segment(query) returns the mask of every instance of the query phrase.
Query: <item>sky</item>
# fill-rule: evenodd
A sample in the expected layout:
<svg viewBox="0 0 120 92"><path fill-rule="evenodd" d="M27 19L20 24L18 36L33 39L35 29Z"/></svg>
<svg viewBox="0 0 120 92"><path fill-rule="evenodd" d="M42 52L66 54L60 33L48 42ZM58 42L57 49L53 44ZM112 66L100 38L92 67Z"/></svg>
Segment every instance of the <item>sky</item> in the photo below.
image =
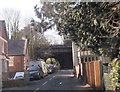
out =
<svg viewBox="0 0 120 92"><path fill-rule="evenodd" d="M28 21L32 18L37 19L36 15L35 17L34 7L35 5L40 3L40 0L0 0L0 15L1 15L3 9L14 9L20 11L21 17L21 23L22 21L20 28L21 26L21 28L25 26L23 25L27 23L24 23ZM57 44L63 43L61 38L57 33L55 30L50 30L46 32L45 31L45 35L49 41L53 44L54 43L59 43ZM0 16L0 20L2 19L4 19Z"/></svg>
<svg viewBox="0 0 120 92"><path fill-rule="evenodd" d="M35 16L34 10L34 6L37 4L39 4L39 0L0 0L0 10L1 10L5 8L12 8L18 10L20 10L22 17L28 17Z"/></svg>

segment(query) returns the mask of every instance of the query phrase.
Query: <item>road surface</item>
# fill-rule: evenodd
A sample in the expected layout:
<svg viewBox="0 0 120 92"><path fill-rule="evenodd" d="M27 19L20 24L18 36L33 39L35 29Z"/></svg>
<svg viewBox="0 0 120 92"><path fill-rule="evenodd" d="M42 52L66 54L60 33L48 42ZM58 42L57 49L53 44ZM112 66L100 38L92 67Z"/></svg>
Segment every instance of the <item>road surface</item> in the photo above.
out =
<svg viewBox="0 0 120 92"><path fill-rule="evenodd" d="M24 89L25 91L29 90L29 92L39 92L39 90L70 90L68 91L73 90L92 90L88 84L83 84L80 79L74 78L72 72L72 70L60 70L57 72L49 75L43 79L38 80L34 81L31 81L29 84L29 85L23 87L19 87L7 88L3 90L7 90L11 91L10 90L12 91L19 90L23 91ZM7 91L2 91L5 92Z"/></svg>

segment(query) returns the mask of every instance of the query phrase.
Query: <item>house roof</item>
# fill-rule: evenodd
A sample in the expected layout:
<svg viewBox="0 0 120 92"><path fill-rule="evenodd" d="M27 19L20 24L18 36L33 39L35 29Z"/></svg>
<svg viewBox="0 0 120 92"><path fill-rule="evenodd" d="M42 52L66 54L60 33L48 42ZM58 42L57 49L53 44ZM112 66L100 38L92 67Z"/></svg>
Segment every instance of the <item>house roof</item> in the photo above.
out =
<svg viewBox="0 0 120 92"><path fill-rule="evenodd" d="M26 40L9 40L8 43L8 56L12 56L25 55L27 44L26 46L27 42Z"/></svg>

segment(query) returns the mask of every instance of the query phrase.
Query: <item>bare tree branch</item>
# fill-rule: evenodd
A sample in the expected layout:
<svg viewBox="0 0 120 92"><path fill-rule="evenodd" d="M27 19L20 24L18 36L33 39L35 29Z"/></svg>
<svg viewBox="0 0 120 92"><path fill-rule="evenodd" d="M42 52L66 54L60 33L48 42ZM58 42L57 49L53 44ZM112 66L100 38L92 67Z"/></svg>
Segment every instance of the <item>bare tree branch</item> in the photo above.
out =
<svg viewBox="0 0 120 92"><path fill-rule="evenodd" d="M120 26L116 27L114 27L114 26L109 24L109 26L113 29L118 29L119 31L120 27Z"/></svg>
<svg viewBox="0 0 120 92"><path fill-rule="evenodd" d="M2 16L6 22L7 26L7 29L9 33L9 36L11 34L13 37L13 39L17 39L17 32L19 31L20 17L20 11L13 9L3 9ZM10 38L11 38L12 37L10 37Z"/></svg>

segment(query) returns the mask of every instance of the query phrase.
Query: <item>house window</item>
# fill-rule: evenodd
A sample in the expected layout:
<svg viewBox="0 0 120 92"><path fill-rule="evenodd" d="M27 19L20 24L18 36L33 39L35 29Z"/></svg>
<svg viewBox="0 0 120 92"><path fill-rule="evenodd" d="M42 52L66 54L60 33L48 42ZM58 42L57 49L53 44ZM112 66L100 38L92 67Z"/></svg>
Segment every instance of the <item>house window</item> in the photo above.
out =
<svg viewBox="0 0 120 92"><path fill-rule="evenodd" d="M4 53L4 41L2 41L2 53Z"/></svg>
<svg viewBox="0 0 120 92"><path fill-rule="evenodd" d="M10 57L9 62L9 66L14 66L14 57Z"/></svg>

